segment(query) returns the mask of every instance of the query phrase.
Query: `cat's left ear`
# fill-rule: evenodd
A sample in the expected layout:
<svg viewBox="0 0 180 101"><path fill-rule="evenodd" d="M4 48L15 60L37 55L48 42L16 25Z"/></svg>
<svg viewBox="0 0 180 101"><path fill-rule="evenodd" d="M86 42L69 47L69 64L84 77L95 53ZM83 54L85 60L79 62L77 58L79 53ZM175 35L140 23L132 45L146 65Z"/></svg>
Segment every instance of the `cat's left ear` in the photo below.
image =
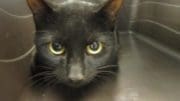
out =
<svg viewBox="0 0 180 101"><path fill-rule="evenodd" d="M119 11L121 8L123 1L124 0L109 0L105 5L105 6L98 12L107 18L109 20L113 22L114 22L119 12Z"/></svg>
<svg viewBox="0 0 180 101"><path fill-rule="evenodd" d="M45 1L46 0L27 0L28 6L29 6L31 10L34 15L41 13L43 13L49 10L50 10L50 8Z"/></svg>

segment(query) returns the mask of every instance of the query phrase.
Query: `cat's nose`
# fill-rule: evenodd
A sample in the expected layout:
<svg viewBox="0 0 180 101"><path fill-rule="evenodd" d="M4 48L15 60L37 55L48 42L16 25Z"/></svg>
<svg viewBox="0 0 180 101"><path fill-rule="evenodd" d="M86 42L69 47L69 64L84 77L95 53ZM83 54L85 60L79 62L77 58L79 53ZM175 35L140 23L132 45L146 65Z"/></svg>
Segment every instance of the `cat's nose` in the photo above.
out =
<svg viewBox="0 0 180 101"><path fill-rule="evenodd" d="M78 64L76 64L72 66L71 67L69 71L68 78L71 82L77 82L75 83L80 82L84 80L84 77L81 66Z"/></svg>
<svg viewBox="0 0 180 101"><path fill-rule="evenodd" d="M78 83L84 80L84 76L81 74L72 74L74 73L70 74L68 78L70 81L70 82L74 83Z"/></svg>

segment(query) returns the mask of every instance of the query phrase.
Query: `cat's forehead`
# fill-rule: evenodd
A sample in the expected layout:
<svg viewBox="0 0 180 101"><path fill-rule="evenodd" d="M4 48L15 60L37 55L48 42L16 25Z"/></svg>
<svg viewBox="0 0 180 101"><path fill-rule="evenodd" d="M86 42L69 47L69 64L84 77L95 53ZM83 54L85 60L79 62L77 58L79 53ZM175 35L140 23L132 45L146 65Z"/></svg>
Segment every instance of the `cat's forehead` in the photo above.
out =
<svg viewBox="0 0 180 101"><path fill-rule="evenodd" d="M77 19L79 18L84 19L82 18L88 17L98 11L97 4L98 3L89 2L91 1L79 0L62 0L63 2L58 3L54 10L61 16L68 18L72 17L70 18L76 17Z"/></svg>
<svg viewBox="0 0 180 101"><path fill-rule="evenodd" d="M90 6L85 5L81 5L77 3L73 4L75 3L64 6L60 6L56 12L61 16L63 16L68 18L72 17L71 18L75 17L79 18L88 17L96 12L97 11Z"/></svg>
<svg viewBox="0 0 180 101"><path fill-rule="evenodd" d="M73 35L79 35L83 36L84 35L88 35L88 34L93 32L97 30L93 27L92 22L94 22L93 20L94 16L94 12L90 9L89 9L86 7L83 8L83 7L78 8L78 5L76 8L71 6L72 5L69 5L65 7L61 7L61 8L58 12L58 19L56 24L57 28L57 30L62 34L66 34L63 36L69 36L69 37Z"/></svg>
<svg viewBox="0 0 180 101"><path fill-rule="evenodd" d="M103 31L107 31L104 26L100 23L96 22L98 21L96 17L97 11L97 9L93 9L93 3L92 5L87 3L88 4L84 4L79 2L74 2L66 1L68 2L64 2L63 6L59 6L57 10L55 10L55 16L50 19L50 23L46 24L46 28L51 31L56 33L51 33L55 36L53 37L59 38L65 40L77 40L81 41L92 40L97 39L97 38L102 35L100 33Z"/></svg>

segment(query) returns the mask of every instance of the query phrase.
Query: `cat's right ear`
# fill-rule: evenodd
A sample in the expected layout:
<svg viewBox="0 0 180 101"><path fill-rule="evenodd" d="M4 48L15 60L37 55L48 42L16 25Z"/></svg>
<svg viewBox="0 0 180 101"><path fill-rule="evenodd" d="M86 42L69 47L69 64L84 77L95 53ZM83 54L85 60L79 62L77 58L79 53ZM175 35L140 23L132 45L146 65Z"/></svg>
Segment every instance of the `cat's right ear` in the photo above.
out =
<svg viewBox="0 0 180 101"><path fill-rule="evenodd" d="M46 12L51 10L51 9L46 2L47 1L41 0L27 0L28 5L30 8L34 16L35 15L38 14L36 15L42 14Z"/></svg>

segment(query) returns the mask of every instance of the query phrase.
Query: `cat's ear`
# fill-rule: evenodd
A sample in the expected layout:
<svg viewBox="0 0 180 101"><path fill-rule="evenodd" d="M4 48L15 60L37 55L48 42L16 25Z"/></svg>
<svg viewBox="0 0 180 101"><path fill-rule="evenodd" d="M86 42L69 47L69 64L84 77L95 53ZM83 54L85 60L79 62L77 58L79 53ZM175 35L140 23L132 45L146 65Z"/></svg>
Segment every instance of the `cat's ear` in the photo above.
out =
<svg viewBox="0 0 180 101"><path fill-rule="evenodd" d="M39 14L41 14L51 10L51 9L48 5L45 0L27 0L28 6L29 6L31 10L34 15Z"/></svg>
<svg viewBox="0 0 180 101"><path fill-rule="evenodd" d="M113 23L116 18L122 5L123 1L124 0L110 0L105 4L105 6L101 8L103 9L100 9L99 13L106 17L107 18L109 19L107 20L113 21Z"/></svg>

